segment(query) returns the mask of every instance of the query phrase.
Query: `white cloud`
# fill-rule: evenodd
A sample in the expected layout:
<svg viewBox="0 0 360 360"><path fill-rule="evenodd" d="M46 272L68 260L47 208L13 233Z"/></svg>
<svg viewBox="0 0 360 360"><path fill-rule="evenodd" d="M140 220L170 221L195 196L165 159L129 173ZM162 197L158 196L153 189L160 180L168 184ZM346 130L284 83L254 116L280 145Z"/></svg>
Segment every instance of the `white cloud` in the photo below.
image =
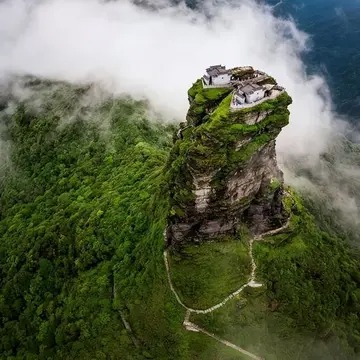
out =
<svg viewBox="0 0 360 360"><path fill-rule="evenodd" d="M30 8L25 1L4 1L0 6L1 42L7 44L0 50L1 72L23 72L72 81L97 80L106 83L115 93L127 92L136 97L147 96L154 106L179 119L184 118L187 107L186 91L194 80L203 74L204 68L213 63L221 63L231 66L250 64L275 76L288 90L294 100L291 123L279 140L280 151L284 147L287 152L308 151L309 145L319 152L324 144L318 132L328 132L331 120L330 103L318 95L327 87L320 78L307 78L299 54L305 48L306 36L297 30L292 22L274 18L270 9L250 1L240 1L236 8L225 6L216 9L207 3L207 8L212 14L211 20L199 13L188 10L183 6L163 8L155 12L139 8L126 0L117 2L103 2L95 0L53 0L39 2Z"/></svg>

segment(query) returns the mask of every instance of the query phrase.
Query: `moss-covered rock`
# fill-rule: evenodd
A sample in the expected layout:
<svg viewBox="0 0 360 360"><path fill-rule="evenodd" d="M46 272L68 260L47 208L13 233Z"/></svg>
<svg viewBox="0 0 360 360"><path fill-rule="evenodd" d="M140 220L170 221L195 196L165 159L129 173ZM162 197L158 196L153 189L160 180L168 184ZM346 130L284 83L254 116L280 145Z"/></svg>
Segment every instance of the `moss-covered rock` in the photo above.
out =
<svg viewBox="0 0 360 360"><path fill-rule="evenodd" d="M169 159L168 166L170 181L170 201L172 209L169 216L168 239L170 243L185 241L197 241L235 233L239 223L246 222L254 233L265 231L282 224L285 220L285 213L281 202L283 177L276 164L275 140L282 127L288 124L289 113L286 107L291 103L291 99L285 91L277 97L233 112L230 107L232 92L230 88L204 88L199 79L188 91L190 106L187 116L187 125L180 130Z"/></svg>
<svg viewBox="0 0 360 360"><path fill-rule="evenodd" d="M202 80L198 79L188 91L188 95L190 106L187 116L187 120L188 124L194 125L198 125L206 119L204 119L221 101L225 97L233 90L227 87L223 88L203 88Z"/></svg>

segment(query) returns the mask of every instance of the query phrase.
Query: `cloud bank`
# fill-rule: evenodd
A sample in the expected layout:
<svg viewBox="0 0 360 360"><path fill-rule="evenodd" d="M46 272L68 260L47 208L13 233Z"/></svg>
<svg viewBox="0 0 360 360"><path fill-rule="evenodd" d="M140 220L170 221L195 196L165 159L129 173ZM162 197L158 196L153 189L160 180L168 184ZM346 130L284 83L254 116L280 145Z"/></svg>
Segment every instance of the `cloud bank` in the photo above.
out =
<svg viewBox="0 0 360 360"><path fill-rule="evenodd" d="M202 75L207 66L220 63L230 67L242 65L251 65L274 76L293 98L290 123L282 132L278 139L277 149L283 161L293 157L305 159L313 165L317 163L320 154L345 125L333 112L329 91L325 81L319 76L307 76L300 56L307 46L307 36L296 28L293 21L275 18L271 8L249 0L238 0L234 6L227 3L217 6L205 1L203 12L188 9L184 4L171 5L165 0L155 3L157 10L136 6L128 0L116 1L84 0L40 0L30 3L25 0L5 0L0 3L0 79L13 74L28 74L73 82L99 82L108 90L116 94L128 93L136 98L148 98L154 108L170 119L183 120L188 106L186 92L193 82Z"/></svg>
<svg viewBox="0 0 360 360"><path fill-rule="evenodd" d="M156 109L175 119L184 119L187 107L186 91L195 79L201 76L207 65L222 63L230 67L250 64L271 74L286 88L293 98L291 125L286 128L279 140L278 150L293 153L307 153L310 146L313 154L321 151L332 128L331 104L326 85L320 77L308 77L298 54L306 49L306 35L297 30L292 22L276 18L269 7L258 5L253 1L239 1L235 8L227 4L215 7L206 2L208 16L188 9L182 4L175 6L163 6L157 11L141 8L126 0L115 2L105 2L97 0L44 0L30 3L24 0L13 0L0 3L0 74L25 73L73 82L98 81L115 93L126 92L137 98L147 97Z"/></svg>

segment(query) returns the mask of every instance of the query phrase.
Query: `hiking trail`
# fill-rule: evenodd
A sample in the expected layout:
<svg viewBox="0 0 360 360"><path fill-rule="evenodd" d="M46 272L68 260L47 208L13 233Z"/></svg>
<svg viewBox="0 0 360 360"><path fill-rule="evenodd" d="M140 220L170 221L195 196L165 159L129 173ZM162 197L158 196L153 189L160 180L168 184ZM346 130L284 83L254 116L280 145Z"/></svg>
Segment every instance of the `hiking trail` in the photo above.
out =
<svg viewBox="0 0 360 360"><path fill-rule="evenodd" d="M222 339L216 335L200 327L189 320L191 313L200 314L208 314L222 307L230 300L241 293L246 287L258 288L262 286L262 284L255 281L256 277L256 272L257 266L253 254L253 243L256 241L261 241L264 237L274 235L279 233L286 229L289 226L290 218L286 224L279 228L263 233L263 234L254 236L249 242L249 254L251 261L251 273L249 277L248 282L230 294L222 301L209 308L203 309L193 309L184 304L174 287L171 279L169 262L167 249L164 252L164 259L168 280L169 286L177 301L182 307L186 309L186 314L183 323L184 327L189 331L200 332L233 349L255 360L263 360L264 358L258 356L226 340ZM165 232L164 233L165 242L166 241Z"/></svg>

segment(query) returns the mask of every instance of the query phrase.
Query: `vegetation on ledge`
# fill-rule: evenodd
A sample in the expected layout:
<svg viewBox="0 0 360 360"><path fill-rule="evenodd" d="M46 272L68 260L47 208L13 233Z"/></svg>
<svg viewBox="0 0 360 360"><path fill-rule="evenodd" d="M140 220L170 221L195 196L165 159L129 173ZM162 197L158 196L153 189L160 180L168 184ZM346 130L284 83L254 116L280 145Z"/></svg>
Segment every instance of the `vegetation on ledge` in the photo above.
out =
<svg viewBox="0 0 360 360"><path fill-rule="evenodd" d="M220 103L220 101L232 91L232 88L227 87L223 88L203 88L202 81L201 79L198 79L188 91L189 98L190 102L190 108L187 117L187 122L190 124L196 125L202 122L207 115Z"/></svg>

